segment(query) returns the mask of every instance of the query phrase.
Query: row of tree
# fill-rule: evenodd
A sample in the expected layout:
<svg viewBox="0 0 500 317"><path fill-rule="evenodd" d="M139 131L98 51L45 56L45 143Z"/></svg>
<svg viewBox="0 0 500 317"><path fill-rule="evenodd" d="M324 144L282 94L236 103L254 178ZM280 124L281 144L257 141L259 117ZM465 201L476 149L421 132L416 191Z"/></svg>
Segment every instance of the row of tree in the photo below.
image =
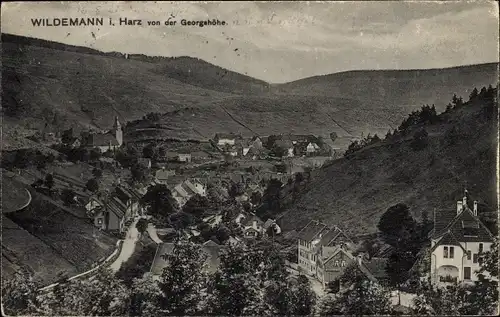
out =
<svg viewBox="0 0 500 317"><path fill-rule="evenodd" d="M419 150L425 148L428 142L428 135L423 126L427 125L431 125L447 119L442 115L438 115L435 106L424 105L421 109L412 112L402 122L396 130L392 131L390 129L383 140L392 140L406 136L412 132L418 125L423 127L414 133L414 137L411 145L414 150ZM476 87L473 89L469 97L469 102L464 102L462 98L454 94L451 103L448 104L443 114L448 114L455 110L460 108L469 103L473 104L477 102L486 102L494 106L493 101L496 95L497 90L490 85L488 88L484 87L479 91ZM345 153L345 156L352 154L367 146L384 141L376 135L372 136L369 135L360 141L356 140L351 143ZM455 135L449 137L453 139L457 133L452 131Z"/></svg>
<svg viewBox="0 0 500 317"><path fill-rule="evenodd" d="M219 269L214 273L209 273L205 268L206 255L198 245L185 241L177 241L172 254L165 257L169 264L165 269L157 282L149 275L134 280L130 289L124 283L108 271L102 271L91 279L77 280L60 284L50 292L43 294L37 290L37 285L32 280L19 276L3 285L2 291L4 308L9 315L18 315L101 316L119 315L124 316L172 316L195 315L241 316L310 315L314 309L316 298L306 277L292 278L284 267L284 261L279 253L271 247L262 249L248 249L243 246L228 247L221 255Z"/></svg>

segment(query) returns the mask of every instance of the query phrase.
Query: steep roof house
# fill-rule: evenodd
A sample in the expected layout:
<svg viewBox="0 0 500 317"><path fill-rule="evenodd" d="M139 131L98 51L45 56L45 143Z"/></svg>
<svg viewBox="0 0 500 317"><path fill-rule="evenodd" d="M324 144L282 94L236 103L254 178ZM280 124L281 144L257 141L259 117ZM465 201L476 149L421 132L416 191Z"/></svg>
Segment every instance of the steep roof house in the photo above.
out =
<svg viewBox="0 0 500 317"><path fill-rule="evenodd" d="M430 248L431 256L431 279L434 284L440 286L446 285L450 283L461 282L467 283L479 280L476 272L480 267L480 254L489 250L493 242L493 235L478 217L478 201L472 203L472 210L468 205L467 191L461 200L457 201L456 209L445 210L434 213L434 229L430 232L431 244Z"/></svg>
<svg viewBox="0 0 500 317"><path fill-rule="evenodd" d="M264 232L264 222L257 216L253 214L248 216L244 216L240 221L240 225L243 227L244 235L247 238L256 238L259 234L263 234Z"/></svg>

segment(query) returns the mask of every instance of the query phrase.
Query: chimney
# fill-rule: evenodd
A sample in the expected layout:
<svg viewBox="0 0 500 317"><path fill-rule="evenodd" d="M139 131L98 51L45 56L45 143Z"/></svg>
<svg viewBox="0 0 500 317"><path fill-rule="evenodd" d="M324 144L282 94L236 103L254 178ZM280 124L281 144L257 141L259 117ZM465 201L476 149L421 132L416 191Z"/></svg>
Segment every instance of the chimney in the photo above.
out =
<svg viewBox="0 0 500 317"><path fill-rule="evenodd" d="M463 197L463 205L464 207L467 206L467 198L465 194Z"/></svg>
<svg viewBox="0 0 500 317"><path fill-rule="evenodd" d="M457 201L457 215L461 213L463 208L463 201Z"/></svg>
<svg viewBox="0 0 500 317"><path fill-rule="evenodd" d="M478 214L478 207L477 209L478 205L478 202L476 201L474 201L473 208L473 213L476 217Z"/></svg>
<svg viewBox="0 0 500 317"><path fill-rule="evenodd" d="M359 254L357 257L357 261L360 266L362 263L363 254Z"/></svg>

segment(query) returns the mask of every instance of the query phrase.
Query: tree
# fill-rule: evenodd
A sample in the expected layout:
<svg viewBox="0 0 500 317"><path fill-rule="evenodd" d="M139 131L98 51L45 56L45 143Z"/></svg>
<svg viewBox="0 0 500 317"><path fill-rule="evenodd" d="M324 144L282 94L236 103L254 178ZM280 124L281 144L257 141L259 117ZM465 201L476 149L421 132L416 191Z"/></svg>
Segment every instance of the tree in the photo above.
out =
<svg viewBox="0 0 500 317"><path fill-rule="evenodd" d="M425 148L428 144L429 140L428 139L428 134L424 128L421 129L415 133L412 141L410 145L411 145L412 149L417 150L421 150Z"/></svg>
<svg viewBox="0 0 500 317"><path fill-rule="evenodd" d="M245 193L245 184L244 184L240 182L232 182L232 183L228 191L229 196L232 198L238 197L239 196Z"/></svg>
<svg viewBox="0 0 500 317"><path fill-rule="evenodd" d="M229 240L231 233L230 229L225 226L226 225L220 224L222 225L217 226L215 230L215 236L220 243L222 244Z"/></svg>
<svg viewBox="0 0 500 317"><path fill-rule="evenodd" d="M96 192L99 190L99 185L98 181L94 178L93 178L89 180L88 180L86 184L86 188L90 191L95 193Z"/></svg>
<svg viewBox="0 0 500 317"><path fill-rule="evenodd" d="M469 96L469 101L473 101L474 100L478 97L479 93L478 89L475 87L472 91L470 95Z"/></svg>
<svg viewBox="0 0 500 317"><path fill-rule="evenodd" d="M61 138L61 142L65 145L69 145L73 139L73 128L69 128L68 130L64 130L62 133Z"/></svg>
<svg viewBox="0 0 500 317"><path fill-rule="evenodd" d="M31 276L28 274L17 272L13 278L2 282L2 303L7 315L31 315L35 314L39 306L39 302L37 298L38 293L37 291L38 287Z"/></svg>
<svg viewBox="0 0 500 317"><path fill-rule="evenodd" d="M335 140L336 140L338 136L336 132L331 132L329 136L331 137L329 138L333 141L331 142L335 142Z"/></svg>
<svg viewBox="0 0 500 317"><path fill-rule="evenodd" d="M141 219L140 218L136 224L136 227L139 233L142 234L145 232L146 232L148 225L148 221L146 219L142 218Z"/></svg>
<svg viewBox="0 0 500 317"><path fill-rule="evenodd" d="M101 178L103 174L102 170L98 168L94 168L92 172L93 176L97 179Z"/></svg>
<svg viewBox="0 0 500 317"><path fill-rule="evenodd" d="M261 219L265 221L270 216L265 213L270 212L271 217L281 211L281 192L282 182L276 179L271 179L269 182L267 187L264 192L262 200L263 204L257 211L258 215Z"/></svg>
<svg viewBox="0 0 500 317"><path fill-rule="evenodd" d="M199 245L181 240L175 244L172 255L167 255L165 259L169 264L163 271L159 284L162 295L160 299L160 307L166 315L182 316L185 315L195 315L199 313L202 308L201 305L204 301L202 297L202 289L205 288L206 281L206 277L203 269L206 257Z"/></svg>
<svg viewBox="0 0 500 317"><path fill-rule="evenodd" d="M181 230L185 229L194 224L195 224L195 220L192 214L189 214L182 211L169 215L169 221L172 226L177 230Z"/></svg>
<svg viewBox="0 0 500 317"><path fill-rule="evenodd" d="M34 155L34 163L37 169L40 170L41 170L45 169L47 162L47 160L45 156L39 151Z"/></svg>
<svg viewBox="0 0 500 317"><path fill-rule="evenodd" d="M160 305L160 297L163 295L156 280L154 280L152 275L147 274L142 277L134 279L132 283L129 310L130 316L161 316Z"/></svg>
<svg viewBox="0 0 500 317"><path fill-rule="evenodd" d="M411 215L408 206L400 203L390 207L387 210L381 217L377 226L385 242L392 246L397 247L406 242L409 234L414 232L416 225L415 221Z"/></svg>
<svg viewBox="0 0 500 317"><path fill-rule="evenodd" d="M293 303L291 314L292 315L300 316L311 315L314 313L314 308L316 304L316 295L312 289L311 284L308 278L302 275L300 275L297 280L297 283L293 289L292 294L292 299L291 304Z"/></svg>
<svg viewBox="0 0 500 317"><path fill-rule="evenodd" d="M377 284L367 279L365 275L360 271L356 264L351 264L345 270L340 279L341 283L344 287L338 294L327 294L322 301L320 308L320 315L324 316L337 315L354 315L358 316L365 315L381 315L390 313L391 309L390 294Z"/></svg>
<svg viewBox="0 0 500 317"><path fill-rule="evenodd" d="M250 201L255 207L255 205L259 205L261 201L262 197L262 194L258 191L256 191L252 193L250 197Z"/></svg>
<svg viewBox="0 0 500 317"><path fill-rule="evenodd" d="M55 183L54 180L54 179L52 174L47 174L45 178L44 184L50 191L53 187Z"/></svg>
<svg viewBox="0 0 500 317"><path fill-rule="evenodd" d="M442 316L453 315L457 316L460 315L460 311L463 303L464 303L464 287L457 285L452 285L445 288L436 287L429 281L423 283L417 295L413 300L413 313L419 315L435 315Z"/></svg>
<svg viewBox="0 0 500 317"><path fill-rule="evenodd" d="M156 155L155 146L153 144L149 144L143 148L143 157L145 158L149 158L151 159L155 157Z"/></svg>
<svg viewBox="0 0 500 317"><path fill-rule="evenodd" d="M143 165L136 163L131 168L131 172L132 180L136 182L141 183L145 181L146 179L147 171L145 167Z"/></svg>
<svg viewBox="0 0 500 317"><path fill-rule="evenodd" d="M64 283L60 283L55 291L47 297L44 304L47 309L50 313L47 315L66 316L70 315L91 316L125 316L128 310L130 295L129 291L121 281L114 276L113 272L109 269L100 269L96 275L90 279L77 279Z"/></svg>
<svg viewBox="0 0 500 317"><path fill-rule="evenodd" d="M71 205L75 203L76 194L73 190L64 188L61 193L61 199L65 205Z"/></svg>
<svg viewBox="0 0 500 317"><path fill-rule="evenodd" d="M92 148L88 153L89 153L89 159L92 161L98 161L103 155L99 149Z"/></svg>
<svg viewBox="0 0 500 317"><path fill-rule="evenodd" d="M146 194L140 200L141 204L147 208L148 213L154 216L164 217L165 218L177 211L177 202L172 196L171 192L166 185L162 184L156 184L148 187Z"/></svg>
<svg viewBox="0 0 500 317"><path fill-rule="evenodd" d="M230 316L253 315L262 315L263 298L259 286L259 279L257 274L259 258L255 256L255 253L244 249L240 246L230 246L221 253L219 271L217 271L211 279L212 283L210 286L211 292L207 302L210 303L209 310L211 314Z"/></svg>
<svg viewBox="0 0 500 317"><path fill-rule="evenodd" d="M190 198L182 208L183 212L190 214L199 219L201 219L201 218L205 212L211 208L210 203L210 202L207 197L196 194Z"/></svg>

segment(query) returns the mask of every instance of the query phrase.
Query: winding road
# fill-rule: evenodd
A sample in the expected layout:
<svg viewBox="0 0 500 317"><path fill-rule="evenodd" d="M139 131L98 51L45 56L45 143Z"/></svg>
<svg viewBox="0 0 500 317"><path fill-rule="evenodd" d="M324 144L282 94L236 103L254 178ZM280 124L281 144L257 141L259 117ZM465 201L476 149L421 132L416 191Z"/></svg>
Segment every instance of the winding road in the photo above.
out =
<svg viewBox="0 0 500 317"><path fill-rule="evenodd" d="M113 272L117 272L120 268L122 264L130 258L134 252L136 244L139 238L139 233L136 227L137 221L138 223L139 218L136 218L130 225L127 231L126 236L123 241L121 252L117 258L109 267Z"/></svg>

